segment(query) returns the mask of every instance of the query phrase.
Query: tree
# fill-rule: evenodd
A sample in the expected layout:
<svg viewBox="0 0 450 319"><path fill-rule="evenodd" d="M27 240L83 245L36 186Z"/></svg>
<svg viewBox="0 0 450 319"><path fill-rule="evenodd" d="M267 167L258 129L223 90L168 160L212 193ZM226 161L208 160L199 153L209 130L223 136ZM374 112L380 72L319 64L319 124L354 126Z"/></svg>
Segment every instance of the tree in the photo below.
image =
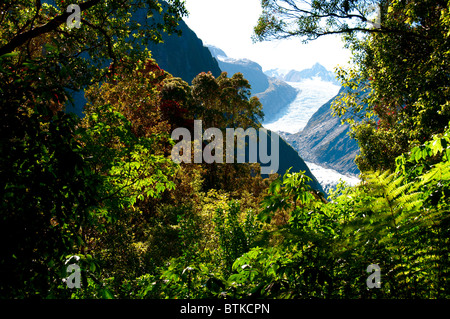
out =
<svg viewBox="0 0 450 319"><path fill-rule="evenodd" d="M328 34L342 34L346 44L353 51L353 68L348 70L338 69L338 75L343 85L349 88L340 95L333 106L335 113L340 116L348 112L346 121L351 124L353 137L357 139L361 150L356 160L360 170L393 168L396 157L428 139L434 134L443 132L450 119L448 103L449 97L449 79L450 67L448 63L449 43L449 13L446 1L314 1L310 3L306 1L276 0L262 1L263 13L255 30L256 40L263 40L296 36L308 41Z"/></svg>
<svg viewBox="0 0 450 319"><path fill-rule="evenodd" d="M228 73L224 72L216 79L219 86L220 94L221 107L227 119L225 124L227 128L248 128L250 127L259 128L261 122L264 116L262 109L262 105L257 97L251 97L251 87L248 81L244 78L242 73L235 73L228 79Z"/></svg>
<svg viewBox="0 0 450 319"><path fill-rule="evenodd" d="M136 60L140 57L147 57L144 49L149 42L162 42L162 32L179 33L177 29L177 23L186 12L184 6L180 0L170 0L167 5L157 0L122 1L89 0L79 4L81 24L79 28L70 28L66 23L71 13L67 9L68 5L62 0L54 1L54 5L30 0L5 1L0 4L1 20L0 32L2 36L0 40L0 56L8 53L20 52L15 62L19 65L29 59L41 58L46 59L49 51L54 53L58 59L59 67L64 71L65 79L61 82L66 89L79 90L89 84L103 79L106 74L114 74L117 63L124 56L130 56ZM112 61L111 68L105 68Z"/></svg>
<svg viewBox="0 0 450 319"><path fill-rule="evenodd" d="M355 32L368 32L372 33L399 32L399 30L393 29L383 24L381 20L386 9L387 1L383 0L379 1L360 1L338 0L329 1L321 0L310 1L298 0L262 0L261 4L263 11L255 28L255 40L262 41L262 40L279 39L293 37L300 37L307 41L316 39L322 36L334 34L347 34Z"/></svg>
<svg viewBox="0 0 450 319"><path fill-rule="evenodd" d="M135 161L120 161L115 157L113 162L103 163L113 173L106 177L102 170L94 170L88 155L96 147L86 148L86 140L80 140L80 119L63 112L71 92L105 79L104 74L114 75L118 61L125 54L137 60L139 56L149 56L140 46L147 41L160 41L160 31L175 31L177 21L185 11L181 2L173 0L164 13L158 1L109 1L93 0L80 3L82 28L69 29L66 23L69 16L63 1L55 1L53 6L39 1L3 1L0 5L0 110L1 114L0 127L2 158L0 162L1 186L1 217L0 221L2 248L0 267L6 278L0 284L0 295L7 298L67 296L67 291L60 291L66 255L84 254L89 238L84 231L94 228L98 230L112 217L105 206L112 197L131 184L136 197L141 185L134 183L140 177L134 164L146 155L145 146L150 147L148 140L126 146L133 148L128 156L135 155ZM106 120L123 124L118 135L129 142L135 141L123 116L116 113L106 112ZM109 130L106 126L97 123L84 137ZM145 24L131 21L129 13L145 13ZM135 173L122 180L113 179L126 171ZM147 192L154 195L161 191L164 183ZM162 20L152 19L151 15L162 16ZM106 67L108 60L112 60L112 68Z"/></svg>
<svg viewBox="0 0 450 319"><path fill-rule="evenodd" d="M2 155L0 162L1 198L0 239L2 243L0 269L5 276L0 285L0 293L2 297L11 298L48 296L56 292L56 288L61 284L61 268L67 255L75 253L82 244L81 228L92 221L92 209L98 205L98 185L102 184L101 177L92 172L86 165L79 141L75 138L77 129L78 120L75 116L56 111L60 106L61 88L46 87L48 76L58 77L62 74L49 74L47 67L55 66L52 62L42 63L26 63L26 69L19 69L7 58L0 58L1 96L0 108L2 113L0 131L1 139L0 148Z"/></svg>
<svg viewBox="0 0 450 319"><path fill-rule="evenodd" d="M361 155L356 159L360 169L393 169L395 158L427 140L434 134L443 132L450 121L450 112L448 107L450 66L448 62L449 45L448 36L448 10L443 2L429 1L414 1L406 3L394 0L389 6L383 22L391 28L405 31L394 33L377 33L360 40L348 37L355 54L355 70L339 70L343 85L350 87L358 87L367 93L359 98L354 95L344 93L333 107L338 115L348 112L354 114L361 111L361 106L366 105L364 121L358 123L352 122L353 134L361 146Z"/></svg>
<svg viewBox="0 0 450 319"><path fill-rule="evenodd" d="M258 98L251 96L250 89L250 85L240 72L229 78L227 73L223 72L219 77L215 78L210 72L206 73L203 72L193 79L191 88L193 103L192 109L195 119L202 120L203 128L218 128L222 131L223 136L227 136L225 132L226 128L235 128L239 127L245 130L251 127L257 129L261 126L260 122L263 118L262 105ZM259 175L259 169L255 165L241 164L232 164L234 165L213 163L205 166L207 171L205 185L207 188L224 189L230 191L239 189L251 181L250 175ZM222 163L226 163L226 153L224 150Z"/></svg>
<svg viewBox="0 0 450 319"><path fill-rule="evenodd" d="M216 127L221 129L241 127L245 129L252 127L258 128L263 117L262 106L257 97L251 97L250 89L250 85L241 73L236 73L230 79L225 71L217 79L210 73L200 73L192 82L192 93L195 105L195 118L203 120L204 127Z"/></svg>

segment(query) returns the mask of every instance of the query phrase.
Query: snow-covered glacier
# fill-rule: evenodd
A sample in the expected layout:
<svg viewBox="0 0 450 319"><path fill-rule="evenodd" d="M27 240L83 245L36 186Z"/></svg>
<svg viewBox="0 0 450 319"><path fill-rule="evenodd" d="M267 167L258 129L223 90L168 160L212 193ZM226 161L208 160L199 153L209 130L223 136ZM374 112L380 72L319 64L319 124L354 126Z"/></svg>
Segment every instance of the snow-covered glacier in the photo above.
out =
<svg viewBox="0 0 450 319"><path fill-rule="evenodd" d="M340 86L328 81L325 81L318 77L314 77L298 82L286 82L295 88L299 91L296 98L278 117L274 122L262 123L264 127L279 133L282 137L287 134L293 134L303 130L312 116L320 107L338 94ZM353 186L357 184L359 180L356 176L348 175L344 175L332 169L325 168L315 163L306 163L325 191L335 188L338 183L342 180Z"/></svg>
<svg viewBox="0 0 450 319"><path fill-rule="evenodd" d="M331 189L334 189L340 181L345 181L348 185L353 186L357 185L361 181L357 177L349 175L344 175L332 169L325 168L321 166L314 163L309 162L305 162L313 175L314 175L326 193Z"/></svg>
<svg viewBox="0 0 450 319"><path fill-rule="evenodd" d="M296 133L300 131L304 128L311 117L320 107L339 93L340 86L336 85L331 82L325 81L318 77L313 77L315 78L306 79L300 82L286 82L299 91L295 99L279 116L274 122L263 123L263 127L277 132Z"/></svg>

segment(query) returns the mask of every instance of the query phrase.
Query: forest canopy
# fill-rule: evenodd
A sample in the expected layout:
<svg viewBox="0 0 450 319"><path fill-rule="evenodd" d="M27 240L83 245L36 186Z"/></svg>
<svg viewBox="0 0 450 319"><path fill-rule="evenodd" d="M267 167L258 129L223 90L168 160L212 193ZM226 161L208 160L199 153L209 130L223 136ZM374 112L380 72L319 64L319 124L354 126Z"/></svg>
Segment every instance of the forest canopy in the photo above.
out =
<svg viewBox="0 0 450 319"><path fill-rule="evenodd" d="M113 1L91 0L80 2L80 28L67 28L67 4L63 1L3 1L0 5L0 145L1 217L0 298L120 299L213 298L276 298L293 299L334 298L448 298L450 293L449 268L450 200L449 55L450 17L448 1L314 1L262 0L263 13L255 29L255 39L260 40L296 36L308 41L330 34L340 34L354 54L351 68L336 70L343 85L349 88L333 106L336 117L351 112L352 136L358 141L361 151L357 160L361 183L352 187L342 183L324 196L311 189L306 173L288 171L262 179L259 164L174 163L170 155L174 142L170 133L179 126L192 130L194 120L204 120L205 126L259 128L263 114L261 102L250 94L251 87L242 74L215 76L203 71L190 84L162 69L145 48L147 41L160 42L162 33L178 33L177 24L187 13L182 1ZM87 100L83 119L67 111L75 91L83 91ZM379 289L367 284L369 270L375 264L382 273ZM80 282L72 281L71 264L78 265ZM140 15L140 23L132 19L133 14Z"/></svg>

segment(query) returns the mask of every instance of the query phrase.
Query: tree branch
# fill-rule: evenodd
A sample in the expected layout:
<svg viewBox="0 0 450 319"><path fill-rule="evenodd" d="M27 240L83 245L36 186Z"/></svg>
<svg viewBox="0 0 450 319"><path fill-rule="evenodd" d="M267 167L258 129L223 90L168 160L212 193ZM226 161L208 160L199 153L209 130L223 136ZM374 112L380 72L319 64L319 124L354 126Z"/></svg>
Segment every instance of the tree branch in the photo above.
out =
<svg viewBox="0 0 450 319"><path fill-rule="evenodd" d="M0 56L12 52L19 47L24 44L29 40L39 36L43 34L51 32L57 29L61 25L66 22L68 18L72 13L64 12L54 18L46 24L44 25L30 30L19 34L14 37L6 44L0 48ZM80 4L80 12L85 11L98 4L102 0L92 0Z"/></svg>
<svg viewBox="0 0 450 319"><path fill-rule="evenodd" d="M111 43L111 38L107 33L105 30L100 27L95 25L84 19L81 19L81 21L93 29L97 30L101 33L102 33L105 38L107 42L108 47L108 51L109 57L113 60L111 72L113 74L115 74L115 67L117 63L117 59L115 54L113 50L112 41Z"/></svg>
<svg viewBox="0 0 450 319"><path fill-rule="evenodd" d="M23 32L30 24L32 29L35 19L38 17L40 9L41 9L41 2L40 0L36 0L35 4L36 10L34 17L30 20L22 27L18 33L19 34Z"/></svg>

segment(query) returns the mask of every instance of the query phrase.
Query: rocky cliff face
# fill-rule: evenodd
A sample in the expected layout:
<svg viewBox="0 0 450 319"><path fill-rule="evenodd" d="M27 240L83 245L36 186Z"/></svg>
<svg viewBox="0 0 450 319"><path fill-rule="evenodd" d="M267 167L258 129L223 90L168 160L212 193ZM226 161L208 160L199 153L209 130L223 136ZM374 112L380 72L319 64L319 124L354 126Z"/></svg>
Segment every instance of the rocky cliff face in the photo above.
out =
<svg viewBox="0 0 450 319"><path fill-rule="evenodd" d="M269 86L269 78L264 74L260 65L254 62L247 59L234 59L221 56L216 58L221 70L228 73L228 76L231 76L236 73L242 73L245 79L247 79L251 85L252 93L253 94L261 93L267 90Z"/></svg>
<svg viewBox="0 0 450 319"><path fill-rule="evenodd" d="M311 118L306 126L301 132L294 134L286 134L284 137L288 143L294 147L302 158L306 161L315 163L325 167L333 169L343 174L349 173L356 175L360 173L354 161L359 149L357 142L348 135L349 129L348 124L342 125L339 117L332 117L331 103L335 99L333 98L322 106ZM345 89L341 89L341 92Z"/></svg>
<svg viewBox="0 0 450 319"><path fill-rule="evenodd" d="M182 36L173 35L169 36L166 33L163 37L164 43L157 44L153 44L149 46L152 56L157 62L160 67L173 75L182 79L189 83L200 73L210 71L216 78L221 74L221 70L217 62L212 56L210 51L203 44L202 40L198 38L194 32L181 20L179 28L182 30Z"/></svg>
<svg viewBox="0 0 450 319"><path fill-rule="evenodd" d="M269 85L267 89L263 92L255 94L260 100L263 105L263 110L265 114L265 121L267 122L272 120L276 118L280 112L284 109L289 106L300 92L285 82L274 78L269 78Z"/></svg>

